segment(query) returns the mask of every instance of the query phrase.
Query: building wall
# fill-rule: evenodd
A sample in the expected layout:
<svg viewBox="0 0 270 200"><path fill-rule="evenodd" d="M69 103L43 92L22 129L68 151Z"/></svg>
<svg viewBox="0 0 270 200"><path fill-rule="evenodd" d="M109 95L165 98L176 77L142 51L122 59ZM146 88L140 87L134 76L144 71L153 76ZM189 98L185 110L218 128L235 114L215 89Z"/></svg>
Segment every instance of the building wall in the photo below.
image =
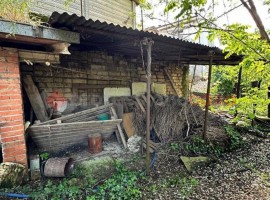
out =
<svg viewBox="0 0 270 200"><path fill-rule="evenodd" d="M61 65L56 65L46 66L38 64L34 65L35 66L22 65L22 74L31 74L39 89L43 90L47 93L48 101L68 100L68 108L66 111L74 109L78 105L90 107L103 104L103 89L106 87L131 87L132 82L142 82L146 81L146 77L145 72L141 65L136 60L128 60L123 57L109 55L103 52L72 52L72 55L68 56L61 56ZM159 83L165 83L167 87L167 94L176 94L168 78L164 72L165 67L173 79L175 85L178 89L178 94L181 94L182 84L182 67L177 67L173 64L159 63L153 63L152 68L152 82Z"/></svg>
<svg viewBox="0 0 270 200"><path fill-rule="evenodd" d="M50 16L54 10L60 13L66 12L70 14L75 14L79 16L83 15L88 19L90 18L94 20L107 21L105 22L117 24L123 26L131 27L135 28L135 3L131 0L76 0L71 2L68 6L64 6L65 0L57 0L59 1L51 0L47 0L45 1L36 1L37 3L33 5L32 11L43 14L43 15ZM81 1L82 1L82 9L81 9Z"/></svg>
<svg viewBox="0 0 270 200"><path fill-rule="evenodd" d="M26 148L24 130L23 115L20 74L18 59L18 54L16 49L4 48L0 48L0 135L2 147L3 162L14 162L23 164L27 166Z"/></svg>

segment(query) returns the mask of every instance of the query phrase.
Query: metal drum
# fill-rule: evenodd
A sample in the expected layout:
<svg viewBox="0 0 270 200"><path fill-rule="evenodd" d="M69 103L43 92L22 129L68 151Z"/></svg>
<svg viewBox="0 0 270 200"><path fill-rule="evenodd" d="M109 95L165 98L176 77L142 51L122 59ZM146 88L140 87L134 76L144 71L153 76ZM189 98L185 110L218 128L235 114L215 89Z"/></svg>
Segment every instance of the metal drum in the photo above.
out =
<svg viewBox="0 0 270 200"><path fill-rule="evenodd" d="M88 135L88 144L89 152L93 154L94 154L98 153L102 151L102 138L101 134L98 133L94 134Z"/></svg>
<svg viewBox="0 0 270 200"><path fill-rule="evenodd" d="M69 175L72 171L74 167L73 159L71 158L51 158L47 160L44 167L44 176L49 177L65 177Z"/></svg>

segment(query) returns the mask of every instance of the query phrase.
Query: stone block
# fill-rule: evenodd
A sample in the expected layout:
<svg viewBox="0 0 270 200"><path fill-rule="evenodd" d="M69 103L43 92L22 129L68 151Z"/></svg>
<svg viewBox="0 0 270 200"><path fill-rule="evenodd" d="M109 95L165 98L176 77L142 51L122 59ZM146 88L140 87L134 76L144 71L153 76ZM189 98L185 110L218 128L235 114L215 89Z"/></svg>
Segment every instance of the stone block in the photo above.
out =
<svg viewBox="0 0 270 200"><path fill-rule="evenodd" d="M121 73L119 72L109 72L109 75L112 76L121 76Z"/></svg>
<svg viewBox="0 0 270 200"><path fill-rule="evenodd" d="M63 79L63 83L72 83L72 79Z"/></svg>
<svg viewBox="0 0 270 200"><path fill-rule="evenodd" d="M114 85L120 85L121 83L121 81L109 81L109 84Z"/></svg>
<svg viewBox="0 0 270 200"><path fill-rule="evenodd" d="M102 70L105 71L106 70L106 66L104 65L91 64L91 70L95 70L98 71Z"/></svg>
<svg viewBox="0 0 270 200"><path fill-rule="evenodd" d="M98 80L98 83L96 83L102 85L109 84L109 82L104 80Z"/></svg>
<svg viewBox="0 0 270 200"><path fill-rule="evenodd" d="M72 81L73 85L74 83L79 84L87 84L87 80L85 79L73 79Z"/></svg>
<svg viewBox="0 0 270 200"><path fill-rule="evenodd" d="M20 185L24 179L26 170L24 166L20 164L10 162L0 163L0 188L9 188Z"/></svg>
<svg viewBox="0 0 270 200"><path fill-rule="evenodd" d="M97 84L97 80L87 80L87 83L90 84Z"/></svg>
<svg viewBox="0 0 270 200"><path fill-rule="evenodd" d="M92 57L92 62L98 64L102 64L106 62L106 60L102 58L98 58L94 57L93 59Z"/></svg>
<svg viewBox="0 0 270 200"><path fill-rule="evenodd" d="M53 78L49 77L43 77L45 78L41 77L37 77L35 78L37 82L51 83L53 82Z"/></svg>
<svg viewBox="0 0 270 200"><path fill-rule="evenodd" d="M164 79L164 75L163 75L157 74L159 75L156 75L158 79Z"/></svg>
<svg viewBox="0 0 270 200"><path fill-rule="evenodd" d="M101 71L97 72L97 75L106 76L110 75L109 74L109 72L105 71Z"/></svg>
<svg viewBox="0 0 270 200"><path fill-rule="evenodd" d="M126 72L121 72L121 76L128 76L128 73Z"/></svg>

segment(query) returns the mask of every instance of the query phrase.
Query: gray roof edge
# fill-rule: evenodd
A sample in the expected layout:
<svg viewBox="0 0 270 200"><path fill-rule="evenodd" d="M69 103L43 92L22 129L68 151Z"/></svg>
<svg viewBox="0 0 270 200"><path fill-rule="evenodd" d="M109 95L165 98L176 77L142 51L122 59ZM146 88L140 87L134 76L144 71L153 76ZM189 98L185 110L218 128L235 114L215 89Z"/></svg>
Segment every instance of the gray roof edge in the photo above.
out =
<svg viewBox="0 0 270 200"><path fill-rule="evenodd" d="M5 20L1 19L0 22L0 33L3 33L9 35L17 35L36 38L43 39L53 40L61 42L66 42L75 44L79 44L80 42L80 34L76 32L69 31L43 26L33 26L29 24L19 23Z"/></svg>

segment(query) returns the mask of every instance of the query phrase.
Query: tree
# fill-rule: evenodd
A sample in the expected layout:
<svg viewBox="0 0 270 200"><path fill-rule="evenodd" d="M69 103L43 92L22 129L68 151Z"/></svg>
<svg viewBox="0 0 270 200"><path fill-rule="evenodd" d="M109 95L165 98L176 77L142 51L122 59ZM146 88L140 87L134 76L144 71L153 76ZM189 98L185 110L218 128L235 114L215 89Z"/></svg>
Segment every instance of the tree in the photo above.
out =
<svg viewBox="0 0 270 200"><path fill-rule="evenodd" d="M246 119L250 119L254 118L253 110L256 110L257 114L266 115L267 110L267 106L270 102L267 97L268 85L270 81L270 44L269 37L255 5L253 0L236 0L238 1L229 0L225 1L231 5L229 10L224 10L222 14L218 16L214 15L215 1L199 0L161 0L160 2L166 3L165 12L169 14L174 13L175 19L186 20L196 17L201 18L198 21L196 34L199 35L202 31L206 31L209 33L208 38L211 41L218 38L221 43L224 47L224 52L227 52L227 58L233 54L244 55L243 60L239 65L243 70L243 78L241 83L243 90L243 96L237 100L237 105L238 115L237 120L245 116ZM243 7L247 10L257 26L257 30L252 32L250 31L249 26L241 24L233 24L219 25L218 21L221 16L230 14L230 12L239 7ZM232 74L228 69L223 69L224 73L220 73L220 76L235 76L235 70ZM256 88L251 87L251 81L261 81L261 88L254 87ZM268 0L263 2L268 6L270 5L270 1Z"/></svg>
<svg viewBox="0 0 270 200"><path fill-rule="evenodd" d="M36 26L41 24L46 17L40 16L36 14L31 13L31 7L35 5L38 1L39 0L1 0L0 3L0 18L11 21L16 22L27 23ZM64 6L68 6L73 2L76 0L65 0L64 2Z"/></svg>
<svg viewBox="0 0 270 200"><path fill-rule="evenodd" d="M240 0L244 6L249 12L256 24L258 28L262 39L266 40L269 43L270 42L269 37L267 33L260 17L258 13L257 12L256 6L255 5L253 1L254 0L248 0L247 2L243 0Z"/></svg>

